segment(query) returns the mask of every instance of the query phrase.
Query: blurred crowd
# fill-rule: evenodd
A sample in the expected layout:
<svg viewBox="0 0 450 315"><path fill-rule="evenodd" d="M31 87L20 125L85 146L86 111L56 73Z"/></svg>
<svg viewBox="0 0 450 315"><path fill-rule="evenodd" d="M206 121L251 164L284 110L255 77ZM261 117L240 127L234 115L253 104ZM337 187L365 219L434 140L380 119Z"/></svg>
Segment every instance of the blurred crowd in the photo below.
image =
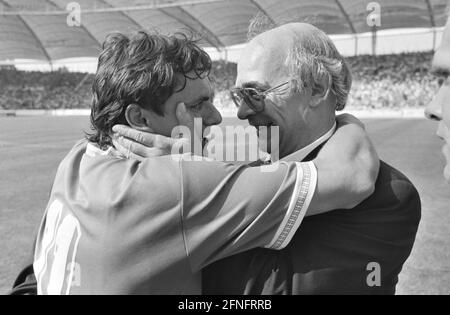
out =
<svg viewBox="0 0 450 315"><path fill-rule="evenodd" d="M422 107L430 101L438 86L438 81L430 72L432 53L416 53L412 54L381 56L364 56L348 58L354 78L354 82L347 107L357 109L403 108L408 107ZM25 72L9 67L0 70L0 109L68 109L89 108L91 101L91 86L93 79L93 74L71 73L64 69L53 72ZM237 69L236 64L223 61L214 62L211 75L216 87L216 103L220 109L233 106L227 91L234 85Z"/></svg>
<svg viewBox="0 0 450 315"><path fill-rule="evenodd" d="M430 72L433 55L433 53L423 53L381 56L374 57L368 56L352 57L347 59L351 67L353 76L353 86L347 106L350 108L374 109L383 108L388 108L423 107L429 103L439 86L438 79Z"/></svg>
<svg viewBox="0 0 450 315"><path fill-rule="evenodd" d="M91 97L91 87L93 76L81 73L71 73L64 69L59 70L55 72L29 72L19 71L10 68L0 70L0 109L70 109L89 108Z"/></svg>

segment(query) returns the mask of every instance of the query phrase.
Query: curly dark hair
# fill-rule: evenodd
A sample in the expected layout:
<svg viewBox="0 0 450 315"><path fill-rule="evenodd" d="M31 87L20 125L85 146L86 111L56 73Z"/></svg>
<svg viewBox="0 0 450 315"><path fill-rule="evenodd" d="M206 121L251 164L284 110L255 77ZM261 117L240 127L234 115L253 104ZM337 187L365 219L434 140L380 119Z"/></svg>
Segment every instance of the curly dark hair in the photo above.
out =
<svg viewBox="0 0 450 315"><path fill-rule="evenodd" d="M191 36L180 33L172 35L163 35L157 32L140 31L129 37L120 33L113 33L106 38L99 59L97 72L92 86L93 94L91 117L91 128L93 132L86 137L89 141L98 144L102 149L112 145L111 135L113 126L117 124L128 124L125 117L125 111L127 106L134 103L142 107L153 111L160 116L164 116L164 104L171 95L184 89L187 79L203 78L209 75L212 65L209 55L197 45L198 41ZM184 83L177 80L179 74L183 75Z"/></svg>

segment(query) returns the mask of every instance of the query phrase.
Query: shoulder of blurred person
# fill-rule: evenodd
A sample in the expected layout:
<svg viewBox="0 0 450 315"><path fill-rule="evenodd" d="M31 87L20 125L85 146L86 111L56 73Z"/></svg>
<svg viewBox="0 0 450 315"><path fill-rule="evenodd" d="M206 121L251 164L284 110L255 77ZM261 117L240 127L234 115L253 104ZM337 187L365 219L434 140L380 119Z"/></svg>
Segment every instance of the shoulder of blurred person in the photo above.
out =
<svg viewBox="0 0 450 315"><path fill-rule="evenodd" d="M32 261L30 261L30 264L25 267L19 274L14 283L12 290L7 295L37 295L37 283L33 268Z"/></svg>

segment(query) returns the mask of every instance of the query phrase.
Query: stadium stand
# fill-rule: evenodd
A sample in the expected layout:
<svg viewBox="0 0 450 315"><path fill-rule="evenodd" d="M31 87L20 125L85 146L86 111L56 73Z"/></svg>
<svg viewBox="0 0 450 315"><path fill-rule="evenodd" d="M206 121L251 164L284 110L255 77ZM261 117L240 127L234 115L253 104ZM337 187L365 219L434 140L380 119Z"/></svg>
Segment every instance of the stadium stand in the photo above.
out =
<svg viewBox="0 0 450 315"><path fill-rule="evenodd" d="M408 54L379 56L375 57L371 56L364 56L348 58L348 61L351 66L354 82L348 104L348 108L356 109L401 108L414 108L426 106L434 96L439 85L438 81L430 71L433 55L433 53L417 53L413 54Z"/></svg>
<svg viewBox="0 0 450 315"><path fill-rule="evenodd" d="M411 54L380 56L363 56L348 58L354 78L354 83L348 104L350 109L411 108L423 107L430 101L438 87L438 82L430 72L432 53L415 53ZM81 73L70 73L65 69L61 69L55 72L29 72L19 71L10 67L0 68L0 109L12 110L29 109L68 109L89 108L91 97L91 87L93 75ZM232 106L227 90L234 85L237 69L236 64L220 61L215 61L213 67L211 75L216 85L216 103L220 109Z"/></svg>

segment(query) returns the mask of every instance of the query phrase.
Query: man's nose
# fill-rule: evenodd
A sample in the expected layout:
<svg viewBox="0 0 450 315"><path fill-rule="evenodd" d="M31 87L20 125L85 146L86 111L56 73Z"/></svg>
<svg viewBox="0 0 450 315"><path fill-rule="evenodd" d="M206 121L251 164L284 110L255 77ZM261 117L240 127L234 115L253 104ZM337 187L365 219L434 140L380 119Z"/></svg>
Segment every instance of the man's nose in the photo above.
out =
<svg viewBox="0 0 450 315"><path fill-rule="evenodd" d="M247 120L248 118L249 117L256 114L245 102L242 102L238 109L238 118L241 120Z"/></svg>
<svg viewBox="0 0 450 315"><path fill-rule="evenodd" d="M443 108L441 100L440 93L438 93L438 94L430 103L427 107L425 111L425 116L429 119L435 121L440 121L443 119L442 108Z"/></svg>
<svg viewBox="0 0 450 315"><path fill-rule="evenodd" d="M212 126L221 124L222 120L222 116L215 106L212 104L211 103L208 107L207 113L205 116L204 120L204 124L207 126Z"/></svg>

